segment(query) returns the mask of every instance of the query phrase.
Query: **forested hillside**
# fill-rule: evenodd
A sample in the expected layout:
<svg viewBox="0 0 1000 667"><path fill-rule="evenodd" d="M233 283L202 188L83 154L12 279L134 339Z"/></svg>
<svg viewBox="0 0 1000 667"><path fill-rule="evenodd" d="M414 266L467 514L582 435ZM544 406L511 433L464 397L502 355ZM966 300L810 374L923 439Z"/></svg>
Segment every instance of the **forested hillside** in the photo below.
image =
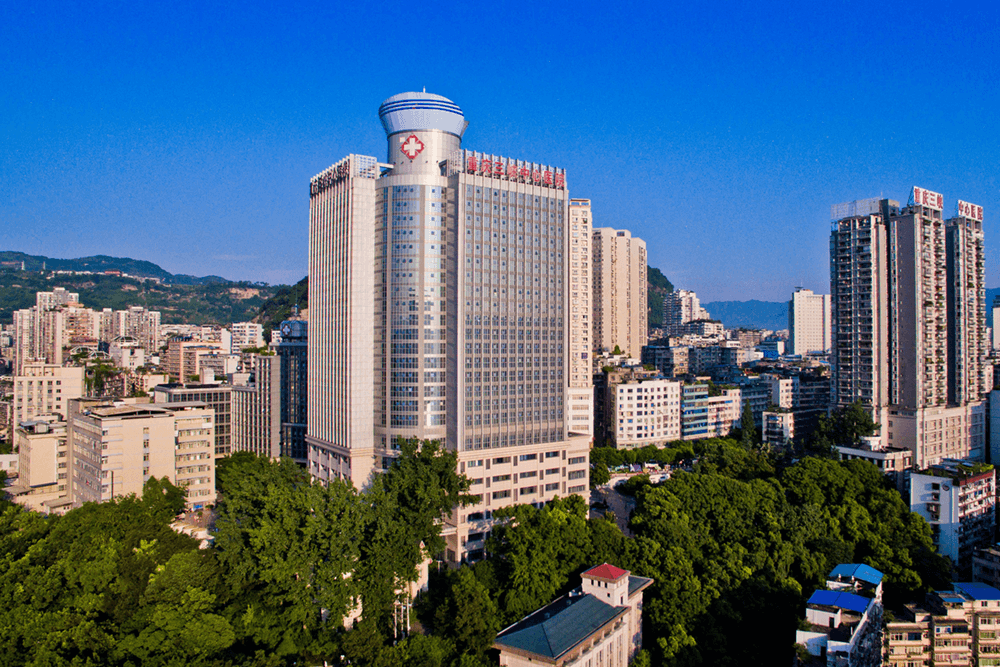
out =
<svg viewBox="0 0 1000 667"><path fill-rule="evenodd" d="M0 269L0 323L11 323L13 311L35 305L37 291L50 291L57 286L79 293L81 304L98 311L104 308L123 309L129 306L142 306L162 312L162 323L222 324L249 320L256 316L265 300L274 294L278 288L260 283L213 282L197 285L159 284L155 282L107 275L61 275L31 271Z"/></svg>

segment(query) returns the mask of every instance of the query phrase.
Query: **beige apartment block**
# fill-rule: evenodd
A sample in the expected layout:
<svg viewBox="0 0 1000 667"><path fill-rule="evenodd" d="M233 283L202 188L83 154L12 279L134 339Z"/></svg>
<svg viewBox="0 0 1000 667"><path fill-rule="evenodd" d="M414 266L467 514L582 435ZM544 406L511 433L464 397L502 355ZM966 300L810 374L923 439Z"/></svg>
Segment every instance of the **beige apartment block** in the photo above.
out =
<svg viewBox="0 0 1000 667"><path fill-rule="evenodd" d="M24 366L22 373L14 377L13 386L13 412L12 427L41 415L58 414L64 417L68 414L68 401L83 396L85 392L84 367L69 367L39 363L33 363Z"/></svg>
<svg viewBox="0 0 1000 667"><path fill-rule="evenodd" d="M594 297L593 302L593 334L595 350L612 351L616 345L625 353L637 357L648 341L647 264L646 244L643 240L633 237L629 231L606 228L594 228L592 244Z"/></svg>
<svg viewBox="0 0 1000 667"><path fill-rule="evenodd" d="M593 315L592 311L591 240L592 202L588 199L569 199L570 272L567 288L569 300L568 320L569 324L569 370L566 401L569 430L579 433L594 434L594 420L592 338Z"/></svg>
<svg viewBox="0 0 1000 667"><path fill-rule="evenodd" d="M814 294L810 289L798 288L793 294L789 304L789 350L791 354L804 356L813 353L823 353L829 351L831 346L831 306L830 295Z"/></svg>
<svg viewBox="0 0 1000 667"><path fill-rule="evenodd" d="M639 448L651 445L663 447L669 443L681 439L681 382L659 378L637 379L611 383L608 389L608 400L604 403L610 412L605 418L609 426L610 444L620 449Z"/></svg>
<svg viewBox="0 0 1000 667"><path fill-rule="evenodd" d="M187 381L199 374L199 357L208 354L230 354L230 345L220 342L196 340L186 337L176 337L169 340L167 350L162 364L163 370L173 378L182 383Z"/></svg>
<svg viewBox="0 0 1000 667"><path fill-rule="evenodd" d="M68 425L68 447L70 454L70 498L75 506L88 502L100 502L128 494L141 495L144 484L152 477L166 479L186 490L188 506L196 509L215 502L214 410L201 402L156 404L98 399L77 399L70 402Z"/></svg>
<svg viewBox="0 0 1000 667"><path fill-rule="evenodd" d="M18 451L19 473L17 483L6 489L17 503L30 510L48 513L61 511L69 506L68 491L69 461L66 424L59 415L42 415L35 419L22 422L15 428L14 443Z"/></svg>
<svg viewBox="0 0 1000 667"><path fill-rule="evenodd" d="M952 591L938 591L928 594L923 605L908 604L894 620L886 622L884 633L883 665L890 667L909 667L913 665L1000 665L1000 591L985 583L954 583Z"/></svg>
<svg viewBox="0 0 1000 667"><path fill-rule="evenodd" d="M228 456L232 451L232 386L218 382L184 383L161 383L152 387L153 402L157 404L187 403L196 402L203 403L214 409L215 441L215 453L217 458Z"/></svg>

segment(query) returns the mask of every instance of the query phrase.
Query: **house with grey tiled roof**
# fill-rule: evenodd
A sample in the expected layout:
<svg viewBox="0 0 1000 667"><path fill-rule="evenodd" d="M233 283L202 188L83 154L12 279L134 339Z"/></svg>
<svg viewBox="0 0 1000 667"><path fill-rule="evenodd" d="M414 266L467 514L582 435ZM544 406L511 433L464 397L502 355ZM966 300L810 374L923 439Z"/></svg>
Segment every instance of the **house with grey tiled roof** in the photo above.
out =
<svg viewBox="0 0 1000 667"><path fill-rule="evenodd" d="M628 571L606 563L582 572L580 587L529 615L499 633L493 646L500 651L500 667L523 667L543 665L554 665L560 667L625 667L641 647L641 616L643 591L652 584L652 579L630 575Z"/></svg>

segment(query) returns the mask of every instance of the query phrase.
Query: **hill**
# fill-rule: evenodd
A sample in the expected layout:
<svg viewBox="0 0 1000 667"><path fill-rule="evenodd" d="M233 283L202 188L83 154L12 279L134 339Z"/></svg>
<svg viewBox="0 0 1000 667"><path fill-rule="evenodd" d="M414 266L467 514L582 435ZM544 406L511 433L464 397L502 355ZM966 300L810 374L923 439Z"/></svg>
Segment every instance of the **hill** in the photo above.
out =
<svg viewBox="0 0 1000 667"><path fill-rule="evenodd" d="M259 311L253 321L263 324L265 336L269 338L271 331L277 328L280 323L291 316L293 307L298 306L300 312L308 307L308 275L294 285L288 286L282 286L268 299L261 304Z"/></svg>
<svg viewBox="0 0 1000 667"><path fill-rule="evenodd" d="M24 271L90 271L96 273L108 271L120 271L131 276L155 278L167 283L179 285L191 285L221 283L229 283L227 279L217 276L196 277L184 274L171 274L156 264L148 261L114 257L103 255L71 259L52 258L44 256L35 256L15 251L0 251L0 266L17 270L23 266ZM19 266L9 266L16 262Z"/></svg>
<svg viewBox="0 0 1000 667"><path fill-rule="evenodd" d="M662 326L662 313L664 296L668 293L673 291L673 285L662 273L658 268L648 266L647 271L647 277L648 287L647 291L648 319L648 324L649 328L658 328Z"/></svg>
<svg viewBox="0 0 1000 667"><path fill-rule="evenodd" d="M68 275L37 271L0 269L0 323L11 323L13 311L35 305L35 292L50 291L57 286L79 293L81 304L96 310L107 308L118 310L131 306L142 306L162 312L162 323L221 324L249 320L257 316L262 304L277 292L279 288L260 283L232 282L221 279L197 284L158 283L131 278L99 274L91 275Z"/></svg>

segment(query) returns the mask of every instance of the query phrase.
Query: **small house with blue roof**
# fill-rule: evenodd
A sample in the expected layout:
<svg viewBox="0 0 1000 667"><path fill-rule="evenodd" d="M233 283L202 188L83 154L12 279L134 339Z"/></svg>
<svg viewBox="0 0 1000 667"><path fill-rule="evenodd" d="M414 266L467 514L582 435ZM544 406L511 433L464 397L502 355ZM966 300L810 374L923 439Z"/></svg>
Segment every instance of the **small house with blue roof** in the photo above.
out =
<svg viewBox="0 0 1000 667"><path fill-rule="evenodd" d="M815 590L806 603L806 619L810 629L796 631L796 643L805 648L811 660L807 663L840 667L874 667L881 664L881 629L883 612L882 599L882 573L864 564L840 564L829 573L825 589Z"/></svg>

